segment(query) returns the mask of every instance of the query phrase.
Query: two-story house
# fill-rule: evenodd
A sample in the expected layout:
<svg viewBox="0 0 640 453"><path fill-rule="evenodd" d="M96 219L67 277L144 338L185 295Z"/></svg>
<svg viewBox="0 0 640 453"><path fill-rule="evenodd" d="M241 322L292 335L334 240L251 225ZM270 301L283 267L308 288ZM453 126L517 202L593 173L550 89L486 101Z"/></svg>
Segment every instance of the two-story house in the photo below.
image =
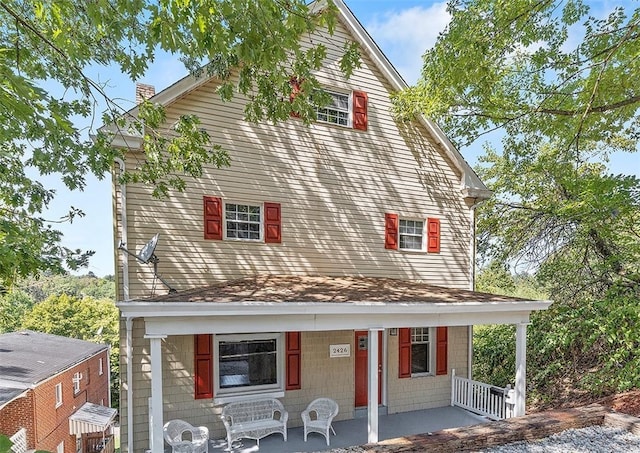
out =
<svg viewBox="0 0 640 453"><path fill-rule="evenodd" d="M473 292L474 208L491 194L440 129L428 117L401 123L391 116L390 94L407 86L342 0L334 0L340 15L334 36L316 35L313 40L331 42L323 69L316 74L334 101L318 111L318 120L308 127L295 117L280 123L249 123L243 119L244 99L224 103L216 93L217 79L186 77L150 99L165 106L169 124L181 115L196 113L215 141L230 151L230 168L207 168L201 179L188 181L188 190L163 200L153 199L150 188L135 184L120 186L115 176L144 156L134 149L114 167L115 243L124 242L129 251L141 249L156 232L161 236L155 251L159 274L178 292L169 294L150 266L142 265L130 255L117 251L117 289L122 318L121 349L122 394L121 399L122 451L163 450L162 422L178 418L209 428L213 436L224 437L224 427L216 416L221 405L232 401L269 396L279 398L290 413L290 426L301 425L300 413L315 397L326 396L339 402L339 420L364 415L369 418L369 441L377 441L379 412L393 413L450 405L452 369L463 377L471 374L472 325L504 323L517 325L516 414L524 414L526 325L533 310L546 309L550 304ZM359 43L362 53L362 65L347 81L338 68L339 50L348 39ZM136 143L136 136L116 136L114 146Z"/></svg>
<svg viewBox="0 0 640 453"><path fill-rule="evenodd" d="M97 446L106 447L105 452L114 451L113 440L110 429L117 410L110 408L110 387L109 346L71 338L27 330L0 335L0 433L9 437L13 442L12 452L20 453L30 450L38 450L59 453L98 452Z"/></svg>

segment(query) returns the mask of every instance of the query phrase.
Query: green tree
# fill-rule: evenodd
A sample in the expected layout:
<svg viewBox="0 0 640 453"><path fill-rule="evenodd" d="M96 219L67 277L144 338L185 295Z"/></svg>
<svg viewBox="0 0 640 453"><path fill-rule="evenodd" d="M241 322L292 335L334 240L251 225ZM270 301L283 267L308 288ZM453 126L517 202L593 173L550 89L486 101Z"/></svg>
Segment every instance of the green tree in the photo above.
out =
<svg viewBox="0 0 640 453"><path fill-rule="evenodd" d="M5 294L0 297L0 334L14 331L19 329L25 316L31 309L35 302L28 294L23 291L18 289L14 289Z"/></svg>
<svg viewBox="0 0 640 453"><path fill-rule="evenodd" d="M111 389L112 401L115 406L119 400L119 333L119 312L113 300L103 299L99 300L89 297L80 298L64 294L51 296L35 306L23 319L22 328L100 343L105 343L111 345Z"/></svg>
<svg viewBox="0 0 640 453"><path fill-rule="evenodd" d="M227 152L211 141L209 133L201 128L197 117L187 114L168 126L162 109L144 101L135 119L109 95L109 87L87 77L87 67L109 66L118 68L133 80L139 80L160 50L180 58L193 73L212 75L220 79L219 94L226 101L238 94L250 99L245 113L249 120L280 120L289 117L292 76L301 82L302 93L294 99L293 106L307 122L311 117L310 96L319 85L313 73L322 63L327 53L323 43L301 49L300 39L325 27L332 33L335 20L335 7L330 1L322 11L312 10L305 0L200 0L196 1L146 0L119 0L88 2L72 0L8 0L0 2L0 180L0 281L9 284L17 278L35 274L42 270L60 272L65 264L73 268L86 263L91 253L66 249L60 245L61 234L42 214L56 194L40 182L36 174L56 174L71 189L83 190L87 173L103 178L121 152L111 146L112 134L105 131L97 133L95 141L89 140L87 132L96 133L97 111L107 105L103 123L134 129L143 135L144 160L122 178L126 181L138 181L155 185L155 195L166 195L170 189L185 190L184 176L199 176L204 165L224 166L230 164ZM339 65L348 76L358 60L357 46L349 45ZM56 221L69 221L83 213L71 207L68 216Z"/></svg>

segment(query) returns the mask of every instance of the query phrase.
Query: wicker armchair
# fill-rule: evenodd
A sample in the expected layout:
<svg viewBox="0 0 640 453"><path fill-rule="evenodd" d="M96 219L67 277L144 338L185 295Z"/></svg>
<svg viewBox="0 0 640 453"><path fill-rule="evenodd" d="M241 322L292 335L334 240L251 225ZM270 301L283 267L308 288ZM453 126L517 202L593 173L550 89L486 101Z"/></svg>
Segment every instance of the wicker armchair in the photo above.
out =
<svg viewBox="0 0 640 453"><path fill-rule="evenodd" d="M163 428L165 441L172 447L172 453L208 453L208 448L209 432L208 428L203 426L199 427L195 427L188 423L182 420L176 419L166 423ZM183 435L188 432L187 436Z"/></svg>
<svg viewBox="0 0 640 453"><path fill-rule="evenodd" d="M330 445L330 440L329 429L336 435L332 425L332 420L338 413L339 409L338 405L334 400L327 398L318 398L310 403L307 407L301 414L304 425L304 439L306 443L308 433L315 432L324 435L328 446Z"/></svg>

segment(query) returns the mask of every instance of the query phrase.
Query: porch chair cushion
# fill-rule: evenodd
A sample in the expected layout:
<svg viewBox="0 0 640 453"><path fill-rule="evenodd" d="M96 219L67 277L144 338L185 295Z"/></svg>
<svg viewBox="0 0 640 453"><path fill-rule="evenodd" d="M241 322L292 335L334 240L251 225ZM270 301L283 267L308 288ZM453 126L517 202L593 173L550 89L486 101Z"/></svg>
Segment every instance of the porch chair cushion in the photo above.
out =
<svg viewBox="0 0 640 453"><path fill-rule="evenodd" d="M338 404L334 400L327 398L318 398L311 402L301 414L304 425L304 440L306 443L308 433L315 432L324 435L326 439L327 446L330 446L330 440L329 429L336 435L332 425L332 419L338 414L339 410Z"/></svg>
<svg viewBox="0 0 640 453"><path fill-rule="evenodd" d="M186 452L197 453L208 453L208 448L209 432L208 428L203 426L199 427L195 427L183 420L176 419L168 422L163 426L164 439L172 448L172 453L182 453Z"/></svg>

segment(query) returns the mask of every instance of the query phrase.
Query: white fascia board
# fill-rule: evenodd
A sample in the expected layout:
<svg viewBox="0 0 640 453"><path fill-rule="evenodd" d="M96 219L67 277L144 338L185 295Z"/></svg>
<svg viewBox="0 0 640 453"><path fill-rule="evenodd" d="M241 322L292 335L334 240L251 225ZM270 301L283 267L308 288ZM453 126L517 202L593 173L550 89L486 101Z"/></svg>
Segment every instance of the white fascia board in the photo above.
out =
<svg viewBox="0 0 640 453"><path fill-rule="evenodd" d="M252 315L244 316L214 316L148 318L144 319L145 335L162 336L204 334L208 333L227 334L296 331L325 331L382 329L410 327L462 326L488 324L520 324L529 322L530 311L514 311L495 313L468 313L436 314L422 313L353 315L349 316L333 314Z"/></svg>
<svg viewBox="0 0 640 453"><path fill-rule="evenodd" d="M471 301L452 303L448 302L436 303L393 302L393 303L375 302L333 303L295 302L278 303L268 302L234 302L230 303L184 302L121 302L117 304L124 318L142 317L146 318L188 316L215 316L226 317L230 316L273 315L291 315L300 314L323 315L348 315L367 316L373 314L387 315L398 314L434 314L524 312L540 310L545 310L551 305L551 301L476 302L475 302Z"/></svg>

